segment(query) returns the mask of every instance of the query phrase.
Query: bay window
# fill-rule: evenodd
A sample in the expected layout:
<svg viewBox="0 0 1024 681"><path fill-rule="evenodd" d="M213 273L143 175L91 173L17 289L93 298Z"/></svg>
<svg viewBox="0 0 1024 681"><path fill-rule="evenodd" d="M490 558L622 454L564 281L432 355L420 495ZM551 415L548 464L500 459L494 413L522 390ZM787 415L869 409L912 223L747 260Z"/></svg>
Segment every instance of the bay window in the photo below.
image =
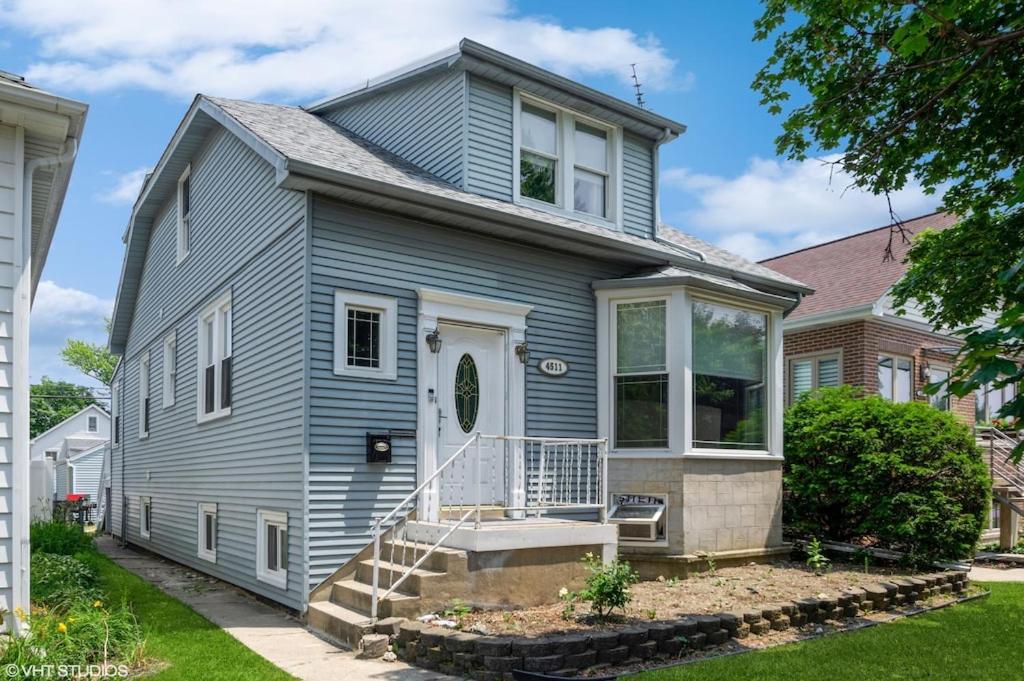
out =
<svg viewBox="0 0 1024 681"><path fill-rule="evenodd" d="M204 421L229 415L231 411L232 397L232 304L230 291L202 311L199 316L198 409L198 421Z"/></svg>
<svg viewBox="0 0 1024 681"><path fill-rule="evenodd" d="M615 342L616 354L614 379L615 405L615 447L624 449L637 448L663 448L668 446L668 394L669 382L666 355L666 330L667 312L666 299L649 301L617 303L615 310Z"/></svg>
<svg viewBox="0 0 1024 681"><path fill-rule="evenodd" d="M524 96L517 96L516 134L518 141L516 156L518 167L517 198L577 216L588 216L603 221L616 222L617 186L615 173L620 157L621 135L617 129L563 108Z"/></svg>
<svg viewBox="0 0 1024 681"><path fill-rule="evenodd" d="M692 307L693 442L693 448L766 450L766 397L767 315L709 302L694 301Z"/></svg>
<svg viewBox="0 0 1024 681"><path fill-rule="evenodd" d="M912 376L913 364L910 359L893 355L883 354L878 357L877 369L878 375L878 389L879 395L886 399L897 402L909 402L912 398Z"/></svg>

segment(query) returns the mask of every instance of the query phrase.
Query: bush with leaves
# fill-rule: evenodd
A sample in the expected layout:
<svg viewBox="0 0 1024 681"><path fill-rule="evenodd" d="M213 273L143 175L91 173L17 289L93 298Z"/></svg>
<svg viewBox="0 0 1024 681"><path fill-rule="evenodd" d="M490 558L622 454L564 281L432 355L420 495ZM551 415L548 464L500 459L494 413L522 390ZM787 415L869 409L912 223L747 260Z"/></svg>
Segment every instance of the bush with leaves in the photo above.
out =
<svg viewBox="0 0 1024 681"><path fill-rule="evenodd" d="M71 556L81 553L96 550L92 537L84 532L83 528L77 524L55 521L46 522L40 521L32 523L30 527L30 542L32 552L38 552Z"/></svg>
<svg viewBox="0 0 1024 681"><path fill-rule="evenodd" d="M96 588L97 580L97 573L91 566L73 556L34 552L31 559L31 594L33 603L58 612L65 612L77 603L91 603L101 599L101 592Z"/></svg>
<svg viewBox="0 0 1024 681"><path fill-rule="evenodd" d="M979 538L990 503L990 480L979 450L969 430L948 412L941 412L922 402L894 403L875 396L863 397L854 388L827 388L804 396L788 410L785 420L784 517L789 528L805 536L820 535L833 540L859 542L903 552L911 564L962 558L971 554Z"/></svg>
<svg viewBox="0 0 1024 681"><path fill-rule="evenodd" d="M616 559L606 564L598 557L588 552L581 560L589 572L583 590L573 593L563 588L559 595L561 599L567 603L563 611L563 618L567 618L576 610L571 604L577 600L589 603L592 611L599 619L607 619L615 609L623 609L632 599L629 587L639 581L639 575L633 571L628 562Z"/></svg>

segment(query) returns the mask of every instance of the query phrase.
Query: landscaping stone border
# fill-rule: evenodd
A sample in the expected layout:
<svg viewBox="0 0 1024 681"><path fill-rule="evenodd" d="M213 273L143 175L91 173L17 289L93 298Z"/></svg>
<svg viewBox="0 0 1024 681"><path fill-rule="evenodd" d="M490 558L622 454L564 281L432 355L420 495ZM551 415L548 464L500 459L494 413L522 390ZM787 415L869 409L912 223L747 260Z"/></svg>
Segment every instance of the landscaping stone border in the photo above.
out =
<svg viewBox="0 0 1024 681"><path fill-rule="evenodd" d="M961 594L970 584L966 570L898 578L844 591L836 597L811 597L732 612L682 617L673 621L654 621L613 630L579 631L539 637L488 636L439 627L417 621L380 621L376 633L390 635L400 658L417 666L450 675L470 677L479 681L509 681L514 669L557 676L573 676L594 666L615 667L659 659L677 658L687 653L722 644L731 639L742 639L801 626L853 618L863 614L908 606L932 596Z"/></svg>

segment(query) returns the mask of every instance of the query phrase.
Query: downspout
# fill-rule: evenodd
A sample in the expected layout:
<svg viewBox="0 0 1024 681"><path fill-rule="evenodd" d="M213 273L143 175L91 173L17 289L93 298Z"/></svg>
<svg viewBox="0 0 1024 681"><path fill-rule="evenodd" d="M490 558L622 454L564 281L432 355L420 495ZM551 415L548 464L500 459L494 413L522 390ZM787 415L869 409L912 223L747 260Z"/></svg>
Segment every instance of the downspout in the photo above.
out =
<svg viewBox="0 0 1024 681"><path fill-rule="evenodd" d="M22 223L20 227L21 248L19 256L21 269L15 287L14 298L15 370L13 381L17 403L15 409L22 408L24 415L19 414L12 425L12 434L15 439L15 466L20 458L18 442L28 441L29 401L28 371L32 268L31 254L32 242L32 220L33 178L36 171L45 168L58 167L73 160L78 152L78 140L71 137L64 142L61 153L51 156L38 158L27 161L24 167L23 186ZM20 552L19 584L28 585L30 577L29 565L30 537L24 533L16 550ZM19 501L13 510L15 515L24 512L26 521L31 510ZM18 483L16 475L14 489L17 494ZM19 392L24 389L24 398ZM24 598L28 601L28 592Z"/></svg>
<svg viewBox="0 0 1024 681"><path fill-rule="evenodd" d="M654 218L653 241L688 254L703 262L707 260L706 255L702 252L662 238L658 234L661 224L660 193L660 147L671 140L676 136L669 128L665 128L656 140L653 151Z"/></svg>

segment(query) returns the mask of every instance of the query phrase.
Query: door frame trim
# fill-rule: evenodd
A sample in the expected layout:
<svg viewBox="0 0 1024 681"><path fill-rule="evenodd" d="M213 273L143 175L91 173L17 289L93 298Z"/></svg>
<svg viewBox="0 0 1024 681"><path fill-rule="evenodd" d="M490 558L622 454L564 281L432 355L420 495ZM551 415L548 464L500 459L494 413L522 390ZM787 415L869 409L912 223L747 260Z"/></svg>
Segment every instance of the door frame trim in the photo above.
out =
<svg viewBox="0 0 1024 681"><path fill-rule="evenodd" d="M505 333L505 362L506 382L505 423L506 435L521 436L525 434L525 366L516 355L515 347L526 340L527 323L526 318L534 306L524 304L421 287L416 289L419 301L417 324L417 485L421 484L436 471L438 456L438 420L437 415L438 355L431 352L425 337L442 322L449 322L503 329ZM436 494L436 490L427 490L425 496ZM437 508L437 504L430 504L429 508ZM423 498L420 511L424 512ZM510 490L514 496L517 490Z"/></svg>

